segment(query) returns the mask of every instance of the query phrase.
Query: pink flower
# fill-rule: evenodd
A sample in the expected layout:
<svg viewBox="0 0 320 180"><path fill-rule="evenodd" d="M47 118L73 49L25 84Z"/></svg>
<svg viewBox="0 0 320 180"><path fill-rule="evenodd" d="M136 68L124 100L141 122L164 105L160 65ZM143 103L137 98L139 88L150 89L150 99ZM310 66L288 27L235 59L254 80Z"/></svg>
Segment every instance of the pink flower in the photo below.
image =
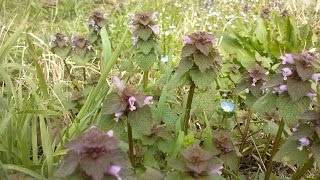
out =
<svg viewBox="0 0 320 180"><path fill-rule="evenodd" d="M308 91L307 96L311 98L315 98L317 95L317 93L313 92L309 92Z"/></svg>
<svg viewBox="0 0 320 180"><path fill-rule="evenodd" d="M305 137L304 137L300 139L299 138L300 145L297 149L301 151L303 150L303 147L308 146L310 143L309 139Z"/></svg>
<svg viewBox="0 0 320 180"><path fill-rule="evenodd" d="M292 72L290 68L287 67L282 69L282 74L284 78L282 79L287 80L287 77L293 74L292 73Z"/></svg>
<svg viewBox="0 0 320 180"><path fill-rule="evenodd" d="M188 36L184 36L183 39L184 43L187 44L192 44L193 43L191 38Z"/></svg>
<svg viewBox="0 0 320 180"><path fill-rule="evenodd" d="M157 16L158 12L155 12L151 14L151 19L152 19L156 20L157 18Z"/></svg>
<svg viewBox="0 0 320 180"><path fill-rule="evenodd" d="M119 175L119 173L121 170L122 169L121 166L116 165L112 165L108 168L107 173L116 177L118 179L116 180L121 180L122 179Z"/></svg>
<svg viewBox="0 0 320 180"><path fill-rule="evenodd" d="M217 166L213 168L210 172L210 174L217 174L221 175L222 174L221 170L223 169L223 165L222 164L218 164Z"/></svg>
<svg viewBox="0 0 320 180"><path fill-rule="evenodd" d="M105 134L109 137L113 137L113 132L114 134L113 130L110 130Z"/></svg>
<svg viewBox="0 0 320 180"><path fill-rule="evenodd" d="M138 41L138 37L136 36L132 36L131 38L134 46L135 44L136 46L136 44Z"/></svg>
<svg viewBox="0 0 320 180"><path fill-rule="evenodd" d="M282 64L287 64L285 63L294 64L294 59L292 54L285 54L285 56L281 56L280 58L282 59Z"/></svg>
<svg viewBox="0 0 320 180"><path fill-rule="evenodd" d="M116 118L115 121L118 122L120 117L123 115L123 112L116 112L115 115Z"/></svg>
<svg viewBox="0 0 320 180"><path fill-rule="evenodd" d="M277 86L273 88L273 92L276 93L276 92L280 94L286 91L287 91L287 85L281 85Z"/></svg>
<svg viewBox="0 0 320 180"><path fill-rule="evenodd" d="M138 27L132 24L129 24L130 31L132 32L136 30L137 28Z"/></svg>
<svg viewBox="0 0 320 180"><path fill-rule="evenodd" d="M152 102L151 100L154 98L151 96L147 96L144 101L144 105L148 105L153 103Z"/></svg>
<svg viewBox="0 0 320 180"><path fill-rule="evenodd" d="M154 26L149 25L149 26L154 33L157 34L159 33L159 26L157 25L152 25Z"/></svg>
<svg viewBox="0 0 320 180"><path fill-rule="evenodd" d="M316 80L316 84L318 82L320 77L320 73L316 73L312 75L312 78L315 82Z"/></svg>
<svg viewBox="0 0 320 180"><path fill-rule="evenodd" d="M136 106L134 105L136 101L136 98L133 96L131 96L128 100L130 107L129 106L130 111L132 111L136 110Z"/></svg>
<svg viewBox="0 0 320 180"><path fill-rule="evenodd" d="M123 91L125 89L125 85L121 82L120 78L116 76L113 77L113 78L115 86L121 91Z"/></svg>

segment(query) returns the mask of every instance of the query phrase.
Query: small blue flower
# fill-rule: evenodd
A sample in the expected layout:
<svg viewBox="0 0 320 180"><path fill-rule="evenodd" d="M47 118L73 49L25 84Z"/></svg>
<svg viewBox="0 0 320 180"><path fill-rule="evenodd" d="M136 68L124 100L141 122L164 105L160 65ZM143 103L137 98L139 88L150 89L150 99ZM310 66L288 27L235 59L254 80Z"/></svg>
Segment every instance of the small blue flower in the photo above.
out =
<svg viewBox="0 0 320 180"><path fill-rule="evenodd" d="M232 102L221 102L220 106L223 110L225 112L232 112L234 110L235 106L236 105Z"/></svg>

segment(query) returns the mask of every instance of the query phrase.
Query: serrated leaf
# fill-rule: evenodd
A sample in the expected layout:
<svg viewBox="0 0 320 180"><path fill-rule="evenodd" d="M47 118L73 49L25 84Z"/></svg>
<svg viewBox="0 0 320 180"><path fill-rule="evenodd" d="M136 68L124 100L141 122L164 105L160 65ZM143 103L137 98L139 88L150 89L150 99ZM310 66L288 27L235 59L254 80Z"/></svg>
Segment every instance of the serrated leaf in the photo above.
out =
<svg viewBox="0 0 320 180"><path fill-rule="evenodd" d="M106 132L110 130L113 130L114 134L114 138L115 137L120 140L125 141L127 141L127 132L125 131L126 127L126 123L121 117L118 121L118 123L115 119L115 116L112 114L108 115L102 115L100 120L98 124L99 128L103 131Z"/></svg>
<svg viewBox="0 0 320 180"><path fill-rule="evenodd" d="M154 180L163 180L165 175L160 171L156 169L148 167L146 167L146 171L142 174L139 177L140 180L150 180L151 177Z"/></svg>
<svg viewBox="0 0 320 180"><path fill-rule="evenodd" d="M138 139L144 135L149 135L154 122L153 119L151 110L149 106L145 106L143 107L138 109L134 111L129 112L128 116L128 120L132 128L133 137L136 139Z"/></svg>
<svg viewBox="0 0 320 180"><path fill-rule="evenodd" d="M305 65L303 61L298 61L297 60L296 65L297 72L300 78L304 81L305 81L311 78L314 73L313 68Z"/></svg>
<svg viewBox="0 0 320 180"><path fill-rule="evenodd" d="M281 147L274 157L273 160L279 162L286 163L292 165L299 165L297 166L304 164L308 159L309 153L307 150L307 148L303 148L303 150L301 151L297 149L300 145L299 141L297 140L287 140Z"/></svg>
<svg viewBox="0 0 320 180"><path fill-rule="evenodd" d="M311 148L312 153L316 163L319 168L320 166L320 143L318 140L318 142L313 144Z"/></svg>
<svg viewBox="0 0 320 180"><path fill-rule="evenodd" d="M152 33L152 30L149 28L141 28L137 29L134 33L134 35L135 35L139 37L145 41L148 40Z"/></svg>
<svg viewBox="0 0 320 180"><path fill-rule="evenodd" d="M206 56L200 53L196 53L198 54L194 54L194 62L198 67L201 72L204 73L206 69L209 69L213 64L213 58L210 56Z"/></svg>
<svg viewBox="0 0 320 180"><path fill-rule="evenodd" d="M224 154L221 154L220 157L223 161L225 166L229 167L232 171L236 172L239 168L238 166L239 162L239 159L235 151L232 151L232 152Z"/></svg>
<svg viewBox="0 0 320 180"><path fill-rule="evenodd" d="M196 49L193 45L187 44L182 48L181 57L182 58L188 57L196 51Z"/></svg>
<svg viewBox="0 0 320 180"><path fill-rule="evenodd" d="M138 64L140 68L144 71L148 71L151 70L152 66L153 66L154 62L156 62L157 58L157 55L155 53L151 53L147 55L146 55L142 53L138 53L137 56Z"/></svg>
<svg viewBox="0 0 320 180"><path fill-rule="evenodd" d="M212 43L210 42L208 42L204 44L201 42L196 42L195 45L198 50L206 56L208 56L210 52L212 49Z"/></svg>
<svg viewBox="0 0 320 180"><path fill-rule="evenodd" d="M274 87L279 85L283 83L284 79L283 81L283 75L281 74L277 74L275 75L262 86L262 90L263 89Z"/></svg>
<svg viewBox="0 0 320 180"><path fill-rule="evenodd" d="M80 156L73 151L69 151L66 156L62 163L58 169L54 174L57 177L65 177L72 174L74 172L78 165L80 158Z"/></svg>
<svg viewBox="0 0 320 180"><path fill-rule="evenodd" d="M92 157L90 156L86 156L82 157L80 163L80 167L86 174L87 175L93 177L93 179L102 179L106 170L106 169L111 162L112 164L112 155L107 153L95 159L90 158Z"/></svg>
<svg viewBox="0 0 320 180"><path fill-rule="evenodd" d="M287 82L287 86L288 92L293 101L299 100L301 98L307 95L307 93L311 91L311 83L307 81L300 81L293 78L288 78Z"/></svg>
<svg viewBox="0 0 320 180"><path fill-rule="evenodd" d="M148 55L152 49L153 48L152 44L153 45L151 41L149 40L147 41L138 41L136 45L137 47L143 54Z"/></svg>
<svg viewBox="0 0 320 180"><path fill-rule="evenodd" d="M205 91L200 91L195 94L194 99L192 105L192 109L194 109L194 111L201 111L202 114L204 110L205 111L213 111L215 106L214 97L215 91L211 89L209 89Z"/></svg>
<svg viewBox="0 0 320 180"><path fill-rule="evenodd" d="M110 93L107 97L105 101L103 102L102 113L104 115L114 114L116 112L121 112L125 110L127 106L127 103L123 102L121 98L118 94L114 92L115 93Z"/></svg>
<svg viewBox="0 0 320 180"><path fill-rule="evenodd" d="M272 136L276 136L277 132L279 127L277 123L276 125L276 123L271 121L267 121L267 122L263 127L263 131L266 133L271 135Z"/></svg>
<svg viewBox="0 0 320 180"><path fill-rule="evenodd" d="M199 89L203 89L210 88L212 84L213 83L215 78L215 74L213 70L212 69L208 69L203 73L198 69L193 69L190 71L190 75L192 79L192 80Z"/></svg>
<svg viewBox="0 0 320 180"><path fill-rule="evenodd" d="M255 34L258 40L262 45L263 43L264 51L267 52L268 50L268 46L267 31L266 27L264 23L264 20L262 18L258 18L257 21L257 26L255 30Z"/></svg>
<svg viewBox="0 0 320 180"><path fill-rule="evenodd" d="M279 113L280 115L288 126L290 127L295 125L298 123L299 115L308 110L310 105L310 98L306 97L304 97L294 102L288 94L281 94L278 99L276 104L279 110Z"/></svg>
<svg viewBox="0 0 320 180"><path fill-rule="evenodd" d="M276 95L270 91L269 92L258 99L252 106L253 111L260 113L264 113L269 111L273 109L276 105L277 95Z"/></svg>

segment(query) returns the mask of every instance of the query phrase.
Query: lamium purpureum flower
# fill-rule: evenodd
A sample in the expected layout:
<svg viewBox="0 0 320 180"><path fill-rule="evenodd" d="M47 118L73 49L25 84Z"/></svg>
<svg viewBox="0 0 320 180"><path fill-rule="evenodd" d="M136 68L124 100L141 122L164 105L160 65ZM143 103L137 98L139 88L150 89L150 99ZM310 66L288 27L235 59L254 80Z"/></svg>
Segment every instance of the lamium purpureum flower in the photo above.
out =
<svg viewBox="0 0 320 180"><path fill-rule="evenodd" d="M250 76L252 81L252 86L256 86L256 84L264 81L267 79L267 74L269 74L269 72L261 67L261 66L257 64L258 65L256 65L248 70Z"/></svg>
<svg viewBox="0 0 320 180"><path fill-rule="evenodd" d="M113 77L114 83L118 90L118 92L116 96L119 97L116 99L120 101L118 102L112 101L112 103L116 103L118 104L118 108L114 110L115 121L118 121L121 116L131 111L135 111L138 108L140 108L146 105L148 105L152 104L152 101L153 97L151 96L146 96L129 88L121 82L120 78L118 77Z"/></svg>
<svg viewBox="0 0 320 180"><path fill-rule="evenodd" d="M285 56L281 56L280 58L282 59L282 64L287 64L285 63L294 64L295 63L294 58L292 54L285 54Z"/></svg>
<svg viewBox="0 0 320 180"><path fill-rule="evenodd" d="M141 12L143 13L139 13L131 15L131 20L129 26L130 29L132 33L133 33L139 29L144 29L148 28L152 30L153 33L158 34L159 32L159 26L154 23L154 19L155 21L157 19L157 15L156 11L155 13L148 14L150 13Z"/></svg>
<svg viewBox="0 0 320 180"><path fill-rule="evenodd" d="M221 102L220 104L220 108L221 107L223 111L228 112L232 112L234 110L235 104L232 102Z"/></svg>
<svg viewBox="0 0 320 180"><path fill-rule="evenodd" d="M82 56L86 54L87 52L92 51L92 46L90 42L83 36L79 35L81 36L76 36L72 37L71 42L71 44L72 50L76 52L77 54Z"/></svg>
<svg viewBox="0 0 320 180"><path fill-rule="evenodd" d="M310 140L308 138L304 137L299 139L300 145L297 149L301 151L303 150L303 147L308 146L310 144Z"/></svg>
<svg viewBox="0 0 320 180"><path fill-rule="evenodd" d="M123 167L127 168L130 163L126 153L122 152L119 147L120 141L119 141L113 137L113 131L111 130L106 133L102 133L97 127L93 126L85 131L81 136L73 140L66 144L66 146L69 150L67 154L68 158L64 159L69 162L62 163L62 164L55 174L55 176L62 177L66 177L74 173L78 173L75 169L79 169L80 173L84 173L89 177L95 180L100 180L107 175L112 176L121 180L120 173L123 169ZM79 166L79 168L75 167Z"/></svg>
<svg viewBox="0 0 320 180"><path fill-rule="evenodd" d="M320 77L320 73L316 73L312 75L312 80L313 80L317 83L319 81Z"/></svg>
<svg viewBox="0 0 320 180"><path fill-rule="evenodd" d="M215 36L210 33L203 31L199 31L195 33L193 33L191 34L183 37L183 40L185 44L193 45L196 49L194 49L194 51L198 50L199 51L206 56L208 56L211 51L213 46L216 42L216 40Z"/></svg>
<svg viewBox="0 0 320 180"><path fill-rule="evenodd" d="M221 171L223 168L223 164L219 164L213 168L210 172L210 174L217 174L222 175L222 171Z"/></svg>
<svg viewBox="0 0 320 180"><path fill-rule="evenodd" d="M58 33L57 33L51 36L51 44L52 48L57 47L62 48L68 46L68 36L67 38L64 34Z"/></svg>
<svg viewBox="0 0 320 180"><path fill-rule="evenodd" d="M290 68L286 67L282 69L282 74L284 78L282 79L287 80L287 77L293 74L292 73L292 72Z"/></svg>
<svg viewBox="0 0 320 180"><path fill-rule="evenodd" d="M273 93L279 93L280 94L286 91L287 91L287 85L280 85L273 88Z"/></svg>
<svg viewBox="0 0 320 180"><path fill-rule="evenodd" d="M212 141L216 148L218 148L217 150L221 152L222 153L228 153L234 150L235 148L234 144L233 143L232 136L229 132L225 131L215 131L214 134L213 139Z"/></svg>
<svg viewBox="0 0 320 180"><path fill-rule="evenodd" d="M104 25L105 27L106 19L106 14L102 13L98 11L94 11L91 15L89 19L89 28L93 29L93 30L98 32Z"/></svg>

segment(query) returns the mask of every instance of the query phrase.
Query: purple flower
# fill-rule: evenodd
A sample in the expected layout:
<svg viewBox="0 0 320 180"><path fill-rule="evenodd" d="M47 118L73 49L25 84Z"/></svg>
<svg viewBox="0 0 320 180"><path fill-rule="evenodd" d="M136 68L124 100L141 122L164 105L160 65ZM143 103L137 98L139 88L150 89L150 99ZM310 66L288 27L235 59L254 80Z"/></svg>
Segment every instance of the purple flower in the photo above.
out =
<svg viewBox="0 0 320 180"><path fill-rule="evenodd" d="M315 98L317 95L317 93L313 92L309 92L308 91L307 96L311 98Z"/></svg>
<svg viewBox="0 0 320 180"><path fill-rule="evenodd" d="M294 64L294 59L292 54L285 54L285 56L281 56L280 58L282 59L282 64L287 64L285 63Z"/></svg>
<svg viewBox="0 0 320 180"><path fill-rule="evenodd" d="M308 146L310 143L309 139L305 137L304 137L300 139L299 138L300 145L297 149L301 151L303 150L303 147Z"/></svg>
<svg viewBox="0 0 320 180"><path fill-rule="evenodd" d="M133 96L131 96L128 100L130 107L129 106L130 111L132 111L136 110L136 106L134 105L136 101L136 98Z"/></svg>
<svg viewBox="0 0 320 180"><path fill-rule="evenodd" d="M158 12L155 12L151 14L151 19L152 19L156 20L157 18L157 16Z"/></svg>
<svg viewBox="0 0 320 180"><path fill-rule="evenodd" d="M218 164L217 166L213 168L210 172L210 174L217 174L221 175L222 173L221 169L222 170L223 169L223 165L222 164Z"/></svg>
<svg viewBox="0 0 320 180"><path fill-rule="evenodd" d="M125 89L125 85L121 82L120 78L116 76L113 77L113 78L115 86L121 91L123 91Z"/></svg>
<svg viewBox="0 0 320 180"><path fill-rule="evenodd" d="M147 96L144 101L144 105L148 105L153 103L152 102L151 100L154 98L151 96Z"/></svg>
<svg viewBox="0 0 320 180"><path fill-rule="evenodd" d="M129 24L129 27L131 32L135 31L138 27L135 25L134 26L131 22L131 24Z"/></svg>
<svg viewBox="0 0 320 180"><path fill-rule="evenodd" d="M122 111L118 112L115 112L115 117L116 117L115 121L118 122L120 117L124 114L123 113Z"/></svg>
<svg viewBox="0 0 320 180"><path fill-rule="evenodd" d="M257 81L257 79L255 78L253 78L252 81L252 83L253 81L252 86L255 86Z"/></svg>
<svg viewBox="0 0 320 180"><path fill-rule="evenodd" d="M274 93L279 93L280 94L286 91L287 91L287 85L280 85L273 88L273 90Z"/></svg>
<svg viewBox="0 0 320 180"><path fill-rule="evenodd" d="M111 175L116 177L118 179L116 180L121 180L122 179L119 175L119 173L121 170L122 169L121 166L116 165L112 165L107 169L107 173Z"/></svg>
<svg viewBox="0 0 320 180"><path fill-rule="evenodd" d="M154 33L157 34L159 33L159 26L157 25L152 25L154 26L150 25L149 26Z"/></svg>
<svg viewBox="0 0 320 180"><path fill-rule="evenodd" d="M193 43L191 38L188 36L184 36L183 39L184 43L187 44L192 44Z"/></svg>
<svg viewBox="0 0 320 180"><path fill-rule="evenodd" d="M312 78L315 82L316 80L316 84L318 82L320 77L320 73L316 73L312 75Z"/></svg>
<svg viewBox="0 0 320 180"><path fill-rule="evenodd" d="M284 78L282 79L287 80L287 77L291 75L292 75L292 70L289 68L287 67L282 69L282 74Z"/></svg>
<svg viewBox="0 0 320 180"><path fill-rule="evenodd" d="M114 132L112 131L114 130L110 130L105 134L109 137L113 137Z"/></svg>

